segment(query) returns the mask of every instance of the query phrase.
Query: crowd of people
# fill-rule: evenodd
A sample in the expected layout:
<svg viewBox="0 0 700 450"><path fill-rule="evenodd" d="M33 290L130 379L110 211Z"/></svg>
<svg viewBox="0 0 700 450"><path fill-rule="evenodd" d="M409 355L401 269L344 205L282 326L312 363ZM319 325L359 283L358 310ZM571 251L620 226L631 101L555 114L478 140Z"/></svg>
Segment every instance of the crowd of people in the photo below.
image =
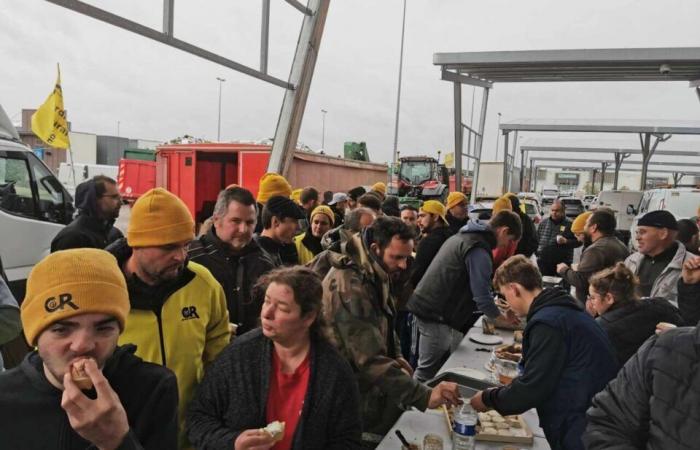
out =
<svg viewBox="0 0 700 450"><path fill-rule="evenodd" d="M161 187L150 190L134 202L125 236L114 227L120 199L114 180L99 175L77 188L78 217L55 237L51 253L31 270L24 299L18 303L0 280L0 345L22 333L32 349L18 366L0 374L0 432L3 448L130 449L373 449L407 408L422 410L468 402L478 411L493 409L506 416L534 409L552 449L645 448L692 448L698 444L697 388L700 308L700 258L697 252L699 230L663 211L653 211L639 219L635 254L616 238L615 212L602 208L569 220L560 201L554 201L548 217L535 226L513 193L496 200L491 217L470 218L467 196L452 191L443 202L429 199L417 207L399 204L382 183L335 193L311 187L295 189L280 174L268 173L261 178L257 195L235 184L219 192L212 217L198 227L182 200ZM525 323L520 374L510 385L487 389L463 400L455 382L427 385L481 315L487 322L510 327ZM285 423L280 435L266 431L267 423ZM558 287L544 287L543 276L561 278ZM574 264L574 249L583 247L579 263Z"/></svg>

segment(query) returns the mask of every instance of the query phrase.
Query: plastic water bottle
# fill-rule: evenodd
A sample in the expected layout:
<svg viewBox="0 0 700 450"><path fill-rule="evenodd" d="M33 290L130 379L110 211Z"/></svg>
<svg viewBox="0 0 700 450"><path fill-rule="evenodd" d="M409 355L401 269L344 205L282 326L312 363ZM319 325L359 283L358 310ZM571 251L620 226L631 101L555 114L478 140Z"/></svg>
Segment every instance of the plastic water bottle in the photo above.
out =
<svg viewBox="0 0 700 450"><path fill-rule="evenodd" d="M468 402L465 402L456 412L454 416L453 445L453 450L474 450L475 446L475 440L477 417L476 413Z"/></svg>

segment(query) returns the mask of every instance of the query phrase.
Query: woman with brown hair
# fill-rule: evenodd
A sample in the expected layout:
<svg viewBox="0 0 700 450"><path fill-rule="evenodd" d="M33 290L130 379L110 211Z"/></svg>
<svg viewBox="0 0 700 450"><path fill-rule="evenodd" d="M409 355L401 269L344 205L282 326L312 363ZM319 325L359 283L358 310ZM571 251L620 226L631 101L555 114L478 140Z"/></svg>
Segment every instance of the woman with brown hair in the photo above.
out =
<svg viewBox="0 0 700 450"><path fill-rule="evenodd" d="M320 278L308 268L297 266L277 269L263 276L256 286L265 294L261 314L262 326L239 337L219 355L207 372L190 407L187 423L188 437L197 449L263 449L286 450L319 449L352 449L360 446L361 428L359 409L359 391L351 367L327 341L324 317L321 313L322 286ZM281 441L261 428L275 421L284 423Z"/></svg>
<svg viewBox="0 0 700 450"><path fill-rule="evenodd" d="M620 364L624 365L627 361L649 337L655 333L656 325L660 322L665 322L683 326L683 320L677 308L663 298L639 298L636 293L638 281L636 277L621 261L614 266L603 270L593 275L589 282L589 293L586 306L587 310L597 317L597 321L607 333L617 355Z"/></svg>

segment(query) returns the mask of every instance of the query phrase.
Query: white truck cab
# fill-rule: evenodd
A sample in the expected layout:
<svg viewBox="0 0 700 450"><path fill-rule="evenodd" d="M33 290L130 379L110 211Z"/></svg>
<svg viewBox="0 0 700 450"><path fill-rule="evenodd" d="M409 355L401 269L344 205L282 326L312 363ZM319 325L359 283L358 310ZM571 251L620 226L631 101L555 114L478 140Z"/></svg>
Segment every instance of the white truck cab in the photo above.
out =
<svg viewBox="0 0 700 450"><path fill-rule="evenodd" d="M50 252L50 244L55 235L71 220L74 209L70 195L46 165L25 145L21 142L18 134L2 107L0 107L0 257L12 291L19 302L24 296L27 276L34 265Z"/></svg>

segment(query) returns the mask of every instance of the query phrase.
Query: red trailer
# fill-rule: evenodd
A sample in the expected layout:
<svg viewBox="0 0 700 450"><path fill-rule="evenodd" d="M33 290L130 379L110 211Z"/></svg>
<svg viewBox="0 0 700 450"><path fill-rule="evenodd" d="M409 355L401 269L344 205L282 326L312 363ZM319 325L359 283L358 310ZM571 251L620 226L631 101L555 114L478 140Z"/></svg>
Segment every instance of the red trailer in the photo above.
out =
<svg viewBox="0 0 700 450"><path fill-rule="evenodd" d="M134 202L139 196L155 186L156 178L156 162L152 161L125 159L121 159L119 163L119 168L117 180L119 192L123 198Z"/></svg>
<svg viewBox="0 0 700 450"><path fill-rule="evenodd" d="M178 196L185 202L198 223L211 216L218 193L227 186L234 183L247 188L257 197L259 179L266 172L271 148L270 145L230 143L207 143L205 144L187 144L165 145L158 147L156 162L156 186L164 187ZM345 159L297 150L287 178L294 188L313 186L320 190L345 191L357 185L371 185L378 181L385 181L387 176L387 165Z"/></svg>

